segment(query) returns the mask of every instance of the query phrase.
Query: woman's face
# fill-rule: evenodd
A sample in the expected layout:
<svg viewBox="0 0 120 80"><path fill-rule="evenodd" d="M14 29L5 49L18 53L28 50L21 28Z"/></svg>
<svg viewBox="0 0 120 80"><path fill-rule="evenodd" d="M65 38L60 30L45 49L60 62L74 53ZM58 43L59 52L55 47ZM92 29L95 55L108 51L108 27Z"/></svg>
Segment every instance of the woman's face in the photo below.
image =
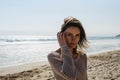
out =
<svg viewBox="0 0 120 80"><path fill-rule="evenodd" d="M65 30L65 38L69 48L72 49L76 47L79 41L80 37L80 31L78 27L71 26Z"/></svg>

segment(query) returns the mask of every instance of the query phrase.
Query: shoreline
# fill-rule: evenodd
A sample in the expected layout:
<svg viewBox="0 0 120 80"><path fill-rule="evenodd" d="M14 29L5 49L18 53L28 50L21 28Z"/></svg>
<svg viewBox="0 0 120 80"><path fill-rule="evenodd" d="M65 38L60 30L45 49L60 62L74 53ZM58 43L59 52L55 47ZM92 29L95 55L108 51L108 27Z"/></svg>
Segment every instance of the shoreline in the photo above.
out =
<svg viewBox="0 0 120 80"><path fill-rule="evenodd" d="M38 68L40 66L48 64L46 65L50 64L46 61L39 61L41 62L36 62L24 64L15 66L6 67L0 68L0 76L4 76L8 74L12 74L17 73L24 71L30 70L36 68Z"/></svg>
<svg viewBox="0 0 120 80"><path fill-rule="evenodd" d="M119 75L120 69L120 48L119 50L115 50L103 52L90 55L88 55L88 79L91 80L106 80L104 79L109 80L120 80L120 73ZM11 79L16 80L44 80L55 80L55 78L53 74L49 64L48 61L40 61L42 62L30 63L17 66L8 67L2 68L0 68L0 80L7 80Z"/></svg>
<svg viewBox="0 0 120 80"><path fill-rule="evenodd" d="M118 49L106 50L105 50L93 52L89 53L91 52L87 53L87 55L88 57L92 55L94 56L95 55L108 52L115 51L116 51L120 50L120 48L116 48Z"/></svg>

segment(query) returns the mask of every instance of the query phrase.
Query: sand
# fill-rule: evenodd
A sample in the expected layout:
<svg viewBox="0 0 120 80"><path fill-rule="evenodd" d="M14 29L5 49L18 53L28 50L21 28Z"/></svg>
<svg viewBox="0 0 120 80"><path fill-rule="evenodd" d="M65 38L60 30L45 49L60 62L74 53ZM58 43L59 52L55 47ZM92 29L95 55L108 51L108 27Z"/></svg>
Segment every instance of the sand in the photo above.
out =
<svg viewBox="0 0 120 80"><path fill-rule="evenodd" d="M88 80L120 80L120 50L115 50L113 51L105 52L101 53L88 56ZM38 63L33 63L17 66L10 67L4 68L0 68L0 80L56 80L53 74L49 64L48 62L36 62Z"/></svg>

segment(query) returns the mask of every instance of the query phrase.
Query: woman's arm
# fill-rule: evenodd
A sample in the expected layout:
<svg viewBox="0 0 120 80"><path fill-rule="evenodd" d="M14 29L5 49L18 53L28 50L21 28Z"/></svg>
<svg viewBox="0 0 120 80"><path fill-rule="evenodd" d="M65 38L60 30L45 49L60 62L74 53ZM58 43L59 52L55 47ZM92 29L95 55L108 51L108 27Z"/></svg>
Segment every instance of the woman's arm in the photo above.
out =
<svg viewBox="0 0 120 80"><path fill-rule="evenodd" d="M61 53L63 61L62 68L62 70L61 71L69 77L73 78L73 80L76 76L76 68L74 64L74 62L72 58L72 54L69 49L67 45L62 45L61 48Z"/></svg>
<svg viewBox="0 0 120 80"><path fill-rule="evenodd" d="M48 56L48 60L52 68L55 72L61 76L66 77L64 78L71 80L69 79L75 80L76 76L76 72L77 72L72 58L71 53L68 48L67 45L63 45L62 47L61 45L61 51L62 57L61 55L62 59L61 61L61 57L60 59L59 55L56 51L56 53L50 53Z"/></svg>

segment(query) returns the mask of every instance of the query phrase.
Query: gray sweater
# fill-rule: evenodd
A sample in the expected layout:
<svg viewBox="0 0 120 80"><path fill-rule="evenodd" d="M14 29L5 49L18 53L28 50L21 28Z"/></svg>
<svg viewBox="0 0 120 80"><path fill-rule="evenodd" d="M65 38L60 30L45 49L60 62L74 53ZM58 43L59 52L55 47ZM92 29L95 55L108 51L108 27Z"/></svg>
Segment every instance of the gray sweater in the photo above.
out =
<svg viewBox="0 0 120 80"><path fill-rule="evenodd" d="M54 74L56 78L56 80L88 80L87 77L87 59L86 54L81 55L79 54L76 59L74 59L72 58L72 54L69 50L67 46L68 45L63 45L61 48L61 56L59 53L55 52L51 52L48 56L48 60L50 64Z"/></svg>

